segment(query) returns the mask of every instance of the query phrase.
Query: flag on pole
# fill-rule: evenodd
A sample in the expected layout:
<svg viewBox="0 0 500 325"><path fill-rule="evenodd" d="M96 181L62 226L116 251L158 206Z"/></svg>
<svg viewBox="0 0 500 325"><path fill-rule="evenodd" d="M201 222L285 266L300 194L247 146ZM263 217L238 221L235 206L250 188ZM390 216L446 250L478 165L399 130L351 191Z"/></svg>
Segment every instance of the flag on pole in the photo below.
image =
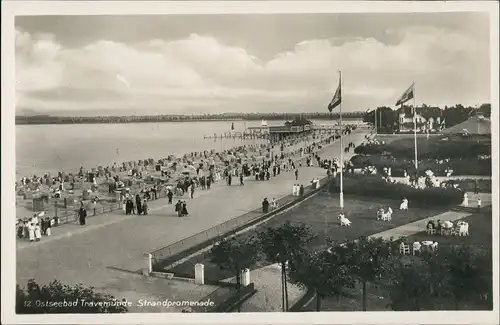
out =
<svg viewBox="0 0 500 325"><path fill-rule="evenodd" d="M234 128L234 121L231 126L231 129L233 132Z"/></svg>
<svg viewBox="0 0 500 325"><path fill-rule="evenodd" d="M398 100L396 104L396 106L401 105L410 100L414 98L414 82L402 95Z"/></svg>
<svg viewBox="0 0 500 325"><path fill-rule="evenodd" d="M329 104L328 107L329 112L332 112L332 110L341 104L341 87L340 78L339 80L339 84L333 98Z"/></svg>

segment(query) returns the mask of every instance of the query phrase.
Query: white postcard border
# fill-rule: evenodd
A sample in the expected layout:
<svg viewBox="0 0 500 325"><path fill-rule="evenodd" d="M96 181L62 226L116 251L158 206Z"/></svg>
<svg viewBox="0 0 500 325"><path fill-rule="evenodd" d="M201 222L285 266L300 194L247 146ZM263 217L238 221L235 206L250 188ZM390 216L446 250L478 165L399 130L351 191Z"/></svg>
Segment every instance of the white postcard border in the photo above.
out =
<svg viewBox="0 0 500 325"><path fill-rule="evenodd" d="M499 158L498 154L499 108L499 60L498 2L494 1L423 2L417 1L341 1L337 2L323 1L242 1L238 2L218 1L187 1L183 2L139 1L2 1L2 8L2 133L2 216L2 286L1 299L2 323L9 324L87 324L104 323L127 324L135 323L156 324L355 324L499 324L499 267L498 248L499 236L498 205L495 201L494 197L498 197L498 170ZM117 15L168 14L222 14L325 13L345 12L356 13L364 13L444 12L448 11L480 11L489 12L491 33L490 54L491 65L492 143L493 187L493 276L494 310L490 312L477 311L397 312L347 312L269 313L183 314L154 314L92 315L15 315L15 247L14 220L11 216L15 214L15 196L12 188L15 181L15 100L14 15Z"/></svg>

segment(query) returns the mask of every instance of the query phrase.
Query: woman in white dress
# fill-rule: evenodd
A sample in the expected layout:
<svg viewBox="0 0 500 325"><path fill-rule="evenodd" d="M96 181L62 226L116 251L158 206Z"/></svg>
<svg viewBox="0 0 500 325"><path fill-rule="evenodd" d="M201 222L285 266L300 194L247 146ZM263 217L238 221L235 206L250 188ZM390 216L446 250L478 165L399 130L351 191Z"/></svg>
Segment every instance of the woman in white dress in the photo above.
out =
<svg viewBox="0 0 500 325"><path fill-rule="evenodd" d="M35 227L33 223L29 223L28 226L29 239L31 243L32 242L35 241Z"/></svg>
<svg viewBox="0 0 500 325"><path fill-rule="evenodd" d="M51 236L51 228L53 224L51 223L53 223L53 219L47 219L46 232L46 236Z"/></svg>
<svg viewBox="0 0 500 325"><path fill-rule="evenodd" d="M35 224L34 229L34 233L36 241L40 241L41 239L41 229L39 224L37 224L39 223Z"/></svg>
<svg viewBox="0 0 500 325"><path fill-rule="evenodd" d="M464 193L463 199L462 206L467 207L468 207L468 194L466 193Z"/></svg>

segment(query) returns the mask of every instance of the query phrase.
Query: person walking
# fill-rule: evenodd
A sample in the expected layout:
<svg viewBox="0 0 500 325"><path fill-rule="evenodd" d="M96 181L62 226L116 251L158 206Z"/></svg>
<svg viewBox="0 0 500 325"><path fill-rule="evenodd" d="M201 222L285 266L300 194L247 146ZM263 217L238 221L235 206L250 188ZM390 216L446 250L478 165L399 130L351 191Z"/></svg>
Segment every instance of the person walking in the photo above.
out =
<svg viewBox="0 0 500 325"><path fill-rule="evenodd" d="M299 174L299 170L297 169L295 169L295 179L298 180Z"/></svg>
<svg viewBox="0 0 500 325"><path fill-rule="evenodd" d="M46 218L46 226L45 235L47 236L51 236L51 226L52 228L51 220L48 218Z"/></svg>
<svg viewBox="0 0 500 325"><path fill-rule="evenodd" d="M268 200L266 199L268 198L264 198L263 202L262 203L262 212L264 213L268 213L269 211L269 205L270 205Z"/></svg>
<svg viewBox="0 0 500 325"><path fill-rule="evenodd" d="M482 202L480 197L478 197L477 202L477 212L480 212L481 208Z"/></svg>
<svg viewBox="0 0 500 325"><path fill-rule="evenodd" d="M175 211L177 212L178 216L178 217L182 217L182 204L181 200L177 200L179 201L175 204Z"/></svg>
<svg viewBox="0 0 500 325"><path fill-rule="evenodd" d="M167 192L168 204L172 204L173 194L173 192L169 189L167 189Z"/></svg>
<svg viewBox="0 0 500 325"><path fill-rule="evenodd" d="M185 201L184 200L181 204L181 215L183 216L187 216L188 214L187 206L187 202Z"/></svg>
<svg viewBox="0 0 500 325"><path fill-rule="evenodd" d="M35 240L35 226L32 221L28 225L27 230L28 228L29 238L30 242L34 242Z"/></svg>
<svg viewBox="0 0 500 325"><path fill-rule="evenodd" d="M35 225L34 231L35 235L35 239L36 241L40 241L41 239L41 229L39 224L38 223L36 224Z"/></svg>
<svg viewBox="0 0 500 325"><path fill-rule="evenodd" d="M239 177L240 181L240 185L243 186L244 184L244 177L242 172Z"/></svg>
<svg viewBox="0 0 500 325"><path fill-rule="evenodd" d="M81 206L78 213L79 217L79 221L82 226L86 224L87 211L86 210L83 206Z"/></svg>
<svg viewBox="0 0 500 325"><path fill-rule="evenodd" d="M474 194L479 194L479 183L477 179L475 180L474 189Z"/></svg>
<svg viewBox="0 0 500 325"><path fill-rule="evenodd" d="M158 199L158 195L157 194L158 190L156 185L154 185L151 190L152 194L152 198L153 200L157 200Z"/></svg>
<svg viewBox="0 0 500 325"><path fill-rule="evenodd" d="M148 215L148 200L146 199L144 199L142 205L142 211L143 215Z"/></svg>
<svg viewBox="0 0 500 325"><path fill-rule="evenodd" d="M137 211L137 215L141 215L142 213L142 211L141 198L139 194L137 194L135 198L136 202Z"/></svg>

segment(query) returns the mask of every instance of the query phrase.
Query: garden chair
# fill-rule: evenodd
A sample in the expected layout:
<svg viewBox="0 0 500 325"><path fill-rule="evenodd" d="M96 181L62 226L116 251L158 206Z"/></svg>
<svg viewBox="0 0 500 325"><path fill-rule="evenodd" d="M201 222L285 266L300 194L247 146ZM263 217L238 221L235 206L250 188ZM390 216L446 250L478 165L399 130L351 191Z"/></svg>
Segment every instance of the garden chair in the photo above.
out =
<svg viewBox="0 0 500 325"><path fill-rule="evenodd" d="M392 219L392 212L393 212L391 208L389 207L387 212L383 213L382 213L380 217L382 221L391 221Z"/></svg>
<svg viewBox="0 0 500 325"><path fill-rule="evenodd" d="M403 255L410 254L410 249L409 245L406 244L402 242L400 245L400 253Z"/></svg>
<svg viewBox="0 0 500 325"><path fill-rule="evenodd" d="M422 246L420 242L417 241L413 243L413 255L417 255L416 254L418 251L420 254L421 248Z"/></svg>
<svg viewBox="0 0 500 325"><path fill-rule="evenodd" d="M400 210L408 210L408 200L405 198L404 198L401 203L400 206Z"/></svg>
<svg viewBox="0 0 500 325"><path fill-rule="evenodd" d="M343 215L340 219L341 224L341 228L343 226L350 227L351 225L351 221L345 217Z"/></svg>
<svg viewBox="0 0 500 325"><path fill-rule="evenodd" d="M433 228L427 228L426 231L426 233L430 235L434 235L436 234L436 230Z"/></svg>
<svg viewBox="0 0 500 325"><path fill-rule="evenodd" d="M468 228L468 223L463 223L465 224L460 225L458 232L458 235L461 236L467 236L469 235Z"/></svg>
<svg viewBox="0 0 500 325"><path fill-rule="evenodd" d="M435 242L430 245L432 250L436 250L438 247L438 242Z"/></svg>

